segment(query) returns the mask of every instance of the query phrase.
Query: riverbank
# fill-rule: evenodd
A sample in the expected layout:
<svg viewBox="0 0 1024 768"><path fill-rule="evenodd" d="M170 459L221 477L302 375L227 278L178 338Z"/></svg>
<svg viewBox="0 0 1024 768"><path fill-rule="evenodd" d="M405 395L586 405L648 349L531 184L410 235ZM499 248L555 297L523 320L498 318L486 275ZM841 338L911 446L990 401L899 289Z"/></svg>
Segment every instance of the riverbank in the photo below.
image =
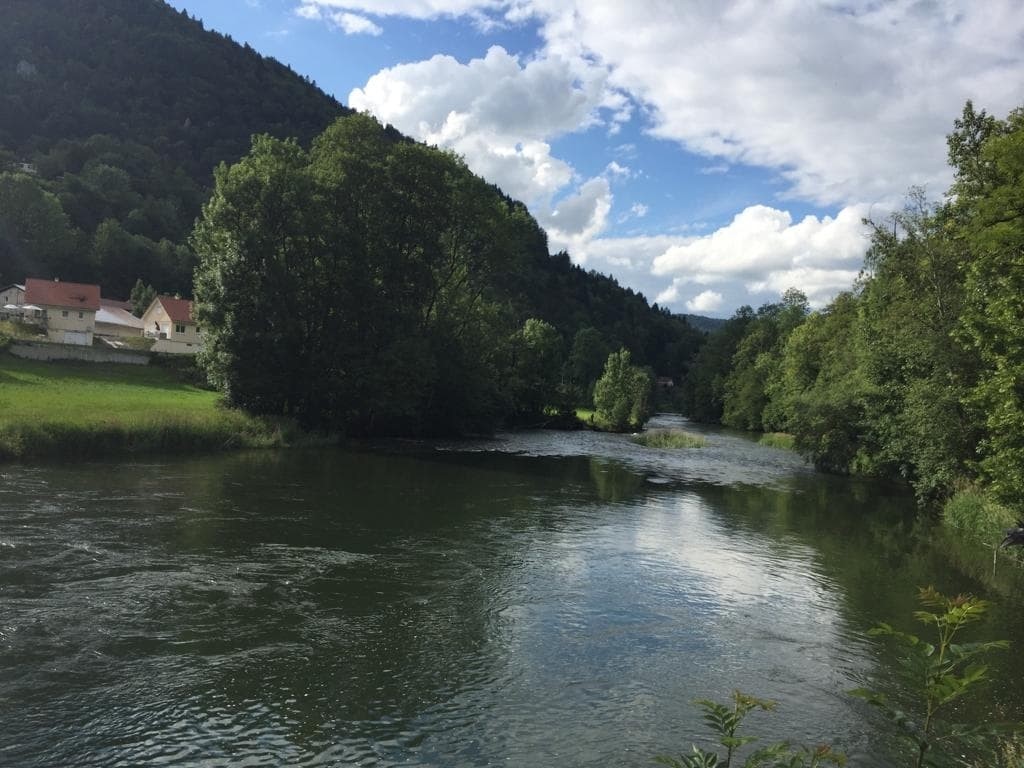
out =
<svg viewBox="0 0 1024 768"><path fill-rule="evenodd" d="M36 459L87 459L127 454L201 452L243 448L282 447L304 439L303 433L289 420L257 418L220 405L218 393L204 390L185 380L178 372L157 366L123 366L68 362L44 362L25 360L0 352L0 461Z"/></svg>

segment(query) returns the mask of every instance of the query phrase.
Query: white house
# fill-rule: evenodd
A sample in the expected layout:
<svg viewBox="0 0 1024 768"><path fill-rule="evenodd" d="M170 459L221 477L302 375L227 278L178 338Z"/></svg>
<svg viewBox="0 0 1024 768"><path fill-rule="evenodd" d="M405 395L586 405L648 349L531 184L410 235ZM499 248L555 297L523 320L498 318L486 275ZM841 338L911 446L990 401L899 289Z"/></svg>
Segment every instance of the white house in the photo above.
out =
<svg viewBox="0 0 1024 768"><path fill-rule="evenodd" d="M196 354L202 347L201 332L192 315L192 301L175 297L157 296L144 313L142 319L145 336L157 339L150 351L177 354Z"/></svg>
<svg viewBox="0 0 1024 768"><path fill-rule="evenodd" d="M25 283L24 306L32 305L34 312L38 310L45 325L48 338L52 341L61 343L87 346L92 344L96 313L100 307L100 288L96 285L28 278Z"/></svg>

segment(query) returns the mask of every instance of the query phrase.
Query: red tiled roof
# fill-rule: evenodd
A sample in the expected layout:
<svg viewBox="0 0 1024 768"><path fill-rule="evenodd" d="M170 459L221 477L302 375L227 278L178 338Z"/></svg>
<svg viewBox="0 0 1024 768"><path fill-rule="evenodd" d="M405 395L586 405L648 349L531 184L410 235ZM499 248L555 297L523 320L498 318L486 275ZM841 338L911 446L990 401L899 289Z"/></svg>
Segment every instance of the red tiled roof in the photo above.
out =
<svg viewBox="0 0 1024 768"><path fill-rule="evenodd" d="M30 304L63 307L96 311L100 308L100 287L95 285L27 278L25 285L25 303Z"/></svg>
<svg viewBox="0 0 1024 768"><path fill-rule="evenodd" d="M182 323L190 323L194 322L192 318L192 300L176 298L167 296L158 296L157 299L162 305L164 309L167 313L171 321Z"/></svg>

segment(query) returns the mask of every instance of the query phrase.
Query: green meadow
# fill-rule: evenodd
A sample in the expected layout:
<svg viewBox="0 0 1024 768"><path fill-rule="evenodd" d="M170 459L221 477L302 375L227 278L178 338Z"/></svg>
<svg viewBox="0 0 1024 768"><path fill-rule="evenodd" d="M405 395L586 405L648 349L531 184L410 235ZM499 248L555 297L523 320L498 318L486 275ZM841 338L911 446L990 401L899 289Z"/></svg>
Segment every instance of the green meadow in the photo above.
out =
<svg viewBox="0 0 1024 768"><path fill-rule="evenodd" d="M173 371L157 366L110 365L75 362L41 362L24 360L0 351L0 460L47 458L97 458L113 454L207 451L237 448L284 446L299 434L297 429L285 421L256 418L220 405L218 394L189 384Z"/></svg>

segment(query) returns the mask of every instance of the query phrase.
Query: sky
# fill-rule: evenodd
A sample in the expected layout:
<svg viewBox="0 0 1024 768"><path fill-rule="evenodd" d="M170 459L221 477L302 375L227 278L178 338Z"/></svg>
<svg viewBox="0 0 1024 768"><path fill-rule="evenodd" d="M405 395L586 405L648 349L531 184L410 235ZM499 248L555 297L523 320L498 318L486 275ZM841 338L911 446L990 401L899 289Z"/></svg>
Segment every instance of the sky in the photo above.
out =
<svg viewBox="0 0 1024 768"><path fill-rule="evenodd" d="M512 0L171 0L206 25L289 65L350 107L370 113L412 137L460 153L471 169L527 205L548 233L550 251L567 250L574 262L607 274L673 311L727 318L740 306L776 301L790 286L802 289L816 308L854 284L868 243L864 218L883 223L915 185L939 200L951 182L944 141L967 100L999 117L1024 104L1024 17L1019 0Z"/></svg>

